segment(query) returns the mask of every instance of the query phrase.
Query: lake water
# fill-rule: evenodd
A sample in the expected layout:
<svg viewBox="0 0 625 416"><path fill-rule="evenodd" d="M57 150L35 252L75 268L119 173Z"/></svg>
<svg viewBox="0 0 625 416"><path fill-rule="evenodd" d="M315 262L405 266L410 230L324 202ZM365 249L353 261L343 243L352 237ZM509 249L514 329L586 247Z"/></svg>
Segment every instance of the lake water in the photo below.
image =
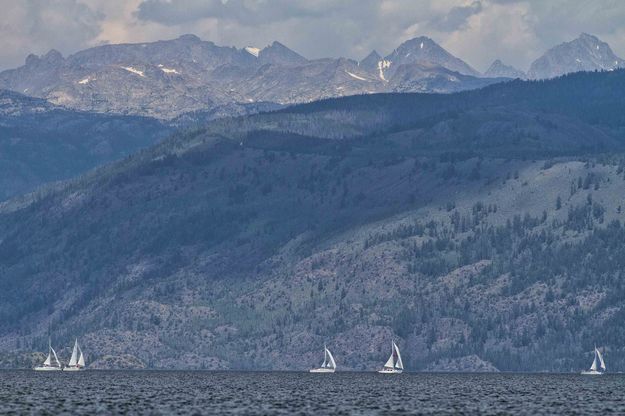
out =
<svg viewBox="0 0 625 416"><path fill-rule="evenodd" d="M340 414L385 415L406 414L429 415L503 415L507 414L536 415L558 415L625 414L625 375L608 375L597 377L574 375L506 374L419 374L381 375L370 373L315 374L287 372L108 371L88 371L80 373L36 373L32 371L0 371L0 414L162 414L305 415Z"/></svg>

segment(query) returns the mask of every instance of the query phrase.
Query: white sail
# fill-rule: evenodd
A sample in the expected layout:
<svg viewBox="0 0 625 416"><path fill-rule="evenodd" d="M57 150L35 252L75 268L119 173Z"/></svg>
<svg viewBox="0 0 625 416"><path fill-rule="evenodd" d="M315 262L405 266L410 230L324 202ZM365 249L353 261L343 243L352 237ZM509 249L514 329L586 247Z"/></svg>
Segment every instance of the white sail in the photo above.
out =
<svg viewBox="0 0 625 416"><path fill-rule="evenodd" d="M45 361L44 362L44 366L50 366L52 363L52 350L53 352L51 345L51 340L49 337L49 352L47 357Z"/></svg>
<svg viewBox="0 0 625 416"><path fill-rule="evenodd" d="M69 362L68 365L73 367L77 365L78 357L78 343L76 338L71 357Z"/></svg>
<svg viewBox="0 0 625 416"><path fill-rule="evenodd" d="M327 366L329 368L336 369L336 364L334 359L330 351L326 348L325 350L327 355L329 359Z"/></svg>
<svg viewBox="0 0 625 416"><path fill-rule="evenodd" d="M602 356L601 352L595 347L595 353L597 358L598 356L600 363L600 368L605 371L606 369L605 363ZM596 359L595 357L595 363L594 361L593 365L596 365Z"/></svg>
<svg viewBox="0 0 625 416"><path fill-rule="evenodd" d="M395 363L394 362L394 355L393 352L385 364L384 367L393 368Z"/></svg>
<svg viewBox="0 0 625 416"><path fill-rule="evenodd" d="M334 373L336 365L334 359L332 355L324 344L324 358L323 362L319 368L314 368L308 371L312 373Z"/></svg>
<svg viewBox="0 0 625 416"><path fill-rule="evenodd" d="M51 346L50 348L53 354L56 364L56 366L60 368L61 366L60 362L57 355L55 351Z"/></svg>
<svg viewBox="0 0 625 416"><path fill-rule="evenodd" d="M45 366L50 366L51 364L51 351L49 351L49 353L46 359L43 364Z"/></svg>
<svg viewBox="0 0 625 416"><path fill-rule="evenodd" d="M595 348L595 354L593 362L591 366L590 370L595 371L596 371L598 366L597 357L597 351Z"/></svg>
<svg viewBox="0 0 625 416"><path fill-rule="evenodd" d="M79 346L80 354L78 361L78 366L81 367L85 367L85 361L84 356Z"/></svg>
<svg viewBox="0 0 625 416"><path fill-rule="evenodd" d="M47 357L42 366L37 366L33 369L36 371L61 371L63 368L54 349L52 347L49 339L49 347L48 345L49 351Z"/></svg>
<svg viewBox="0 0 625 416"><path fill-rule="evenodd" d="M395 343L393 341L393 347L397 356L397 360L395 364L395 368L402 369L403 371L403 364L399 350L399 349Z"/></svg>

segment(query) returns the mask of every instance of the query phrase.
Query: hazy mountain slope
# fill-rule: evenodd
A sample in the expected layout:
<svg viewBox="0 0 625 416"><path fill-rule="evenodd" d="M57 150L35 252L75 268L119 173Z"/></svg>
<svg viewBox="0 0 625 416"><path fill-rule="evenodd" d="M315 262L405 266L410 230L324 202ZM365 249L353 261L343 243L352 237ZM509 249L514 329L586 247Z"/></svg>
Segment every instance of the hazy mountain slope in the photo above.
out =
<svg viewBox="0 0 625 416"><path fill-rule="evenodd" d="M565 42L550 49L542 56L532 63L528 72L529 78L538 79L551 78L568 73L581 71L610 70L625 67L625 61L615 55L608 44L589 34L582 33L579 37L569 42Z"/></svg>
<svg viewBox="0 0 625 416"><path fill-rule="evenodd" d="M431 39L425 36L421 36L407 41L403 43L384 59L388 62L388 69L383 72L388 75L393 74L396 69L401 65L418 63L419 64L427 64L442 67L454 72L462 74L476 77L480 76L479 72L472 68L465 62L451 54ZM391 78L391 75L386 78Z"/></svg>
<svg viewBox="0 0 625 416"><path fill-rule="evenodd" d="M28 97L12 92L0 91L0 201L30 191L43 184L77 176L96 166L115 160L155 143L169 133L171 129L155 120L141 117L128 117L86 113L68 110L56 107L44 100Z"/></svg>
<svg viewBox="0 0 625 416"><path fill-rule="evenodd" d="M516 79L517 78L523 79L526 78L526 74L522 71L512 66L504 64L501 60L498 59L494 61L484 73L485 76L494 78L499 77Z"/></svg>
<svg viewBox="0 0 625 416"><path fill-rule="evenodd" d="M24 205L6 204L0 212L0 345L3 350L44 348L49 327L57 344L65 345L79 335L96 366L105 366L104 355L128 354L145 365L159 367L304 368L317 362L320 346L327 341L342 368L371 368L384 363L390 338L398 340L409 368L496 368L504 370L576 369L587 365L585 353L596 342L607 347L611 369L625 367L625 333L619 324L624 305L620 274L624 233L622 218L624 149L621 87L625 81L625 70L596 74L578 74L547 82L512 82L472 92L449 95L388 94L335 99L242 118L217 120L203 130L176 136L121 162L106 166Z"/></svg>
<svg viewBox="0 0 625 416"><path fill-rule="evenodd" d="M417 38L403 44L385 59L376 54L370 56L362 65L352 59L336 58L308 60L277 41L264 48L248 47L241 49L219 46L192 35L186 35L172 40L135 44L104 45L78 52L65 58L56 50L39 57L30 54L22 67L0 72L0 87L47 99L56 104L81 110L123 114L133 114L168 119L172 119L188 112L208 112L238 104L270 101L281 104L303 103L324 98L378 92L405 91L453 92L478 87L499 81L495 79L478 79L478 73L461 60L451 55L429 38ZM392 74L400 71L400 79L394 80ZM407 66L420 70L399 70Z"/></svg>

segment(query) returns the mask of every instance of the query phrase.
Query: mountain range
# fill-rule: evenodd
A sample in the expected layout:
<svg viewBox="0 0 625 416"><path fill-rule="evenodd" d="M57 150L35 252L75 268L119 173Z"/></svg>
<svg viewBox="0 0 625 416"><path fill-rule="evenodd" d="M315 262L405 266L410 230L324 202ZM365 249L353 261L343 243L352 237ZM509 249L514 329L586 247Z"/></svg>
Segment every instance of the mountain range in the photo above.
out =
<svg viewBox="0 0 625 416"><path fill-rule="evenodd" d="M240 49L220 46L192 35L185 35L173 40L134 44L103 45L78 52L65 58L54 49L40 57L29 54L23 67L0 72L0 87L47 100L56 105L84 111L146 116L169 120L194 112L219 113L224 109L261 102L282 105L306 102L332 97L383 92L439 92L448 93L478 88L510 78L542 79L582 70L609 70L623 66L623 61L615 56L608 45L591 35L582 34L579 38L551 49L533 63L528 74L497 61L483 74L448 52L431 39L423 36L406 41L384 57L374 51L361 61L345 58L306 59L277 41L264 48L248 47Z"/></svg>
<svg viewBox="0 0 625 416"><path fill-rule="evenodd" d="M578 73L546 81L513 81L453 94L377 94L329 99L280 109L273 112L214 120L202 128L180 132L136 154L20 200L13 199L0 205L0 350L8 354L1 362L23 359L17 352L45 350L50 333L56 345L68 345L78 335L92 368L127 367L173 368L304 369L316 363L320 348L327 342L341 369L373 369L383 364L391 338L398 341L408 370L575 371L588 365L595 341L604 348L611 369L625 369L624 290L623 279L625 128L625 69L608 72Z"/></svg>

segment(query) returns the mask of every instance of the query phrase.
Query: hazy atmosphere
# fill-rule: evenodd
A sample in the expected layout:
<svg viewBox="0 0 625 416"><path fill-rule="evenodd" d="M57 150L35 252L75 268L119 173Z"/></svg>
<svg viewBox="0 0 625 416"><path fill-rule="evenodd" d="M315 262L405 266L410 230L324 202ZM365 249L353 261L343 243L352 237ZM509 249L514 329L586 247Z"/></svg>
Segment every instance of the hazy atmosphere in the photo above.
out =
<svg viewBox="0 0 625 416"><path fill-rule="evenodd" d="M617 0L584 1L580 0L321 0L314 1L297 0L51 0L0 0L4 18L0 30L0 69L21 65L28 53L42 54L53 48L66 55L87 47L108 43L142 42L173 38L186 33L192 33L221 45L264 47L276 39L308 58L339 56L361 59L374 49L384 56L405 40L422 35L429 36L456 56L460 56L478 70L484 71L494 59L498 58L523 70L546 49L585 32L594 34L611 45L617 55L625 56L625 2Z"/></svg>

